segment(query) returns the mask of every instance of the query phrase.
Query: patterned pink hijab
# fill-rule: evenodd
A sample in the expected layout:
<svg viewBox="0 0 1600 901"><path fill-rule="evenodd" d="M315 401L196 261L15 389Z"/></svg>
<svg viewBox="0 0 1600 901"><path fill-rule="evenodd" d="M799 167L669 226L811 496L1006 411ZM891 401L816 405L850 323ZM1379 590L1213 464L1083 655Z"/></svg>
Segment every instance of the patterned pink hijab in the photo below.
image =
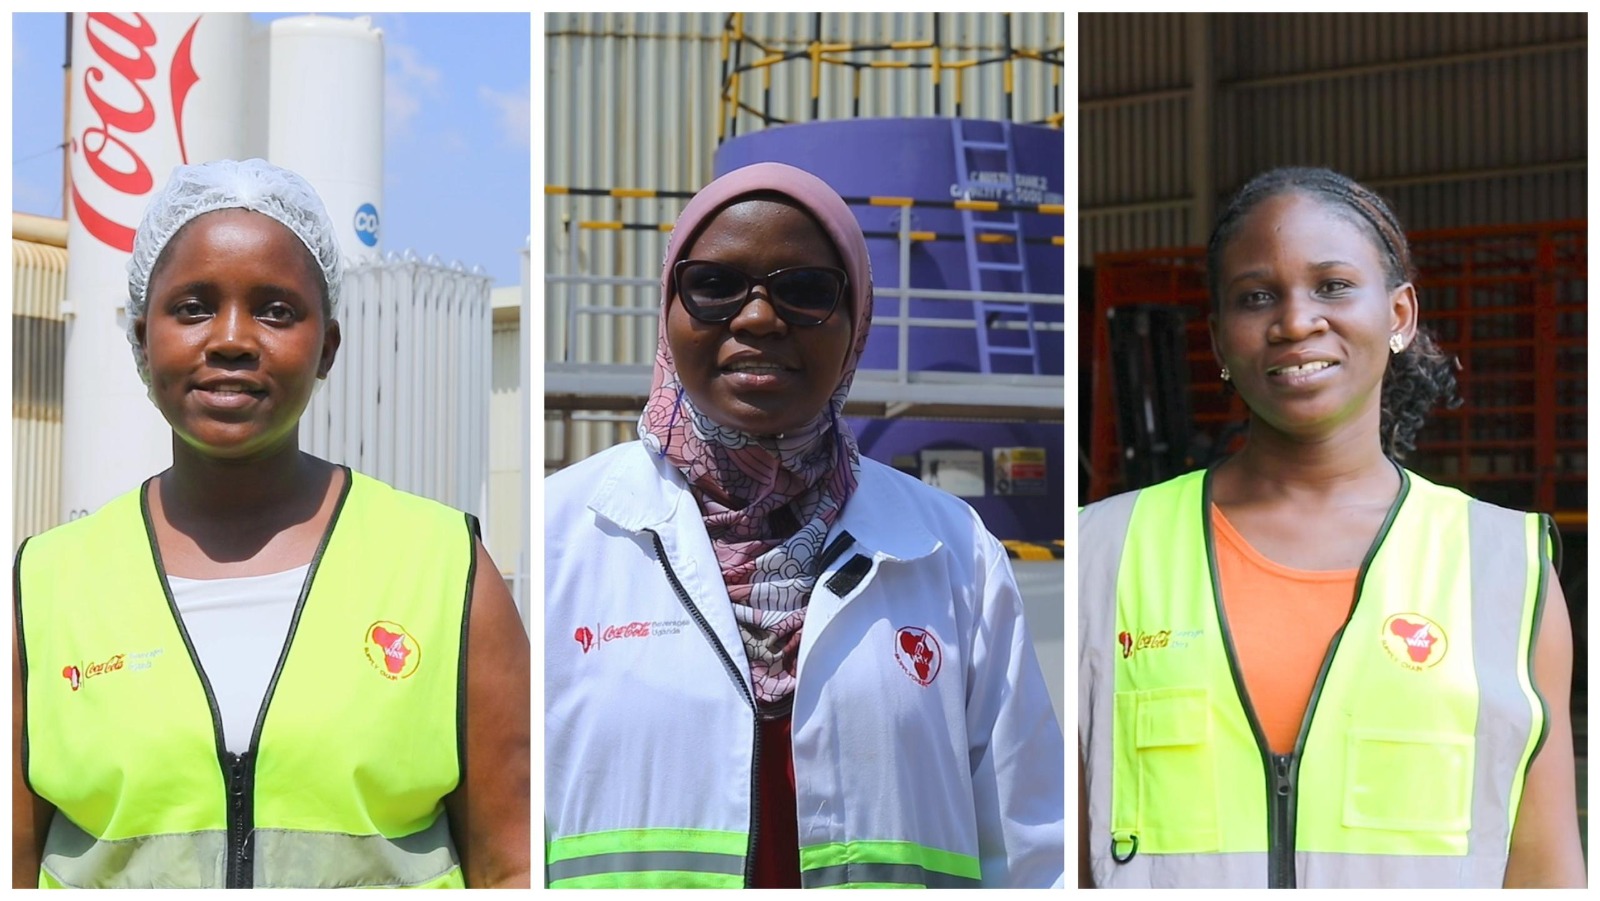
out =
<svg viewBox="0 0 1600 901"><path fill-rule="evenodd" d="M858 221L836 192L820 179L798 168L778 163L759 163L730 172L709 184L690 201L676 223L664 262L657 351L651 393L639 423L639 435L649 449L671 461L686 476L698 501L744 640L758 702L770 708L786 709L795 684L795 668L806 606L819 574L826 536L858 482L859 454L854 437L840 416L867 338L872 310L870 259ZM672 270L704 228L722 210L745 196L772 191L790 198L820 223L836 248L847 272L849 313L853 316L853 345L829 403L809 424L780 436L754 436L721 426L696 409L681 384L667 339L666 315L673 298Z"/></svg>

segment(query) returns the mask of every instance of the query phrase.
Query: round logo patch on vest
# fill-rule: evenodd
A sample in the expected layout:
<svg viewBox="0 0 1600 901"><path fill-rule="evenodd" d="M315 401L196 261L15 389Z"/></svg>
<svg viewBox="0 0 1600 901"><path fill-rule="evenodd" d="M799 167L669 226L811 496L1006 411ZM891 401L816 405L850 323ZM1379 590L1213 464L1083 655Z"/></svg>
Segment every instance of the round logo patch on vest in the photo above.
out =
<svg viewBox="0 0 1600 901"><path fill-rule="evenodd" d="M908 676L923 686L928 686L936 678L942 663L942 649L933 634L925 629L914 627L903 627L896 633L894 653L897 661Z"/></svg>
<svg viewBox="0 0 1600 901"><path fill-rule="evenodd" d="M364 650L369 661L378 672L392 681L407 678L415 672L420 662L420 647L416 639L401 626L390 621L378 621L367 628L364 646Z"/></svg>
<svg viewBox="0 0 1600 901"><path fill-rule="evenodd" d="M1382 624L1381 641L1386 651L1397 663L1408 669L1419 671L1432 667L1441 661L1448 649L1448 639L1443 629L1435 621L1416 613L1401 613L1390 617Z"/></svg>

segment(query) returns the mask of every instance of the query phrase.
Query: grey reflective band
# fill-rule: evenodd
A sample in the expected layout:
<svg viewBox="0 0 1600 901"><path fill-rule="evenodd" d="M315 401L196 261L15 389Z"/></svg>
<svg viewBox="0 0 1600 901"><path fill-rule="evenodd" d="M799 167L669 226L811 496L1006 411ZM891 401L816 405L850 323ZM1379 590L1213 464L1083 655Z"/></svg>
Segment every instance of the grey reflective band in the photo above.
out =
<svg viewBox="0 0 1600 901"><path fill-rule="evenodd" d="M801 878L803 888L822 888L858 884L889 884L935 888L982 888L980 880L929 870L914 864L864 863L849 863L802 871Z"/></svg>
<svg viewBox="0 0 1600 901"><path fill-rule="evenodd" d="M1326 888L1437 888L1445 885L1499 886L1503 878L1504 858L1497 856L1465 856L1371 855L1299 852L1295 855L1298 884ZM1263 851L1221 854L1183 854L1139 855L1125 865L1114 864L1108 856L1093 861L1094 880L1097 885L1160 888L1267 888L1267 854Z"/></svg>
<svg viewBox="0 0 1600 901"><path fill-rule="evenodd" d="M1115 863L1109 855L1091 856L1091 867L1094 885L1101 887L1199 888L1268 888L1268 856L1266 852L1204 853L1148 855L1140 853L1124 864ZM1347 855L1321 855L1340 857Z"/></svg>
<svg viewBox="0 0 1600 901"><path fill-rule="evenodd" d="M57 810L50 826L41 859L41 868L51 879L69 888L220 888L224 886L226 865L226 836L224 830L158 835L110 841L99 841Z"/></svg>
<svg viewBox="0 0 1600 901"><path fill-rule="evenodd" d="M262 888L408 887L428 884L459 868L459 861L449 830L448 818L442 811L428 828L408 836L389 839L381 835L366 835L257 828L255 834L254 887Z"/></svg>
<svg viewBox="0 0 1600 901"><path fill-rule="evenodd" d="M561 880L604 874L654 872L687 872L742 876L745 868L744 855L730 855L707 852L677 851L621 851L567 859L547 864L547 878L551 884Z"/></svg>
<svg viewBox="0 0 1600 901"><path fill-rule="evenodd" d="M1125 541L1138 492L1128 492L1094 504L1078 515L1079 611L1078 650L1079 745L1089 779L1087 786L1090 827L1090 855L1096 885L1109 885L1115 865L1110 859L1113 708L1115 681L1116 592ZM1266 870L1264 853L1260 865L1261 884L1265 886ZM1138 877L1132 877L1128 884L1145 885ZM1150 858L1134 857L1135 862Z"/></svg>
<svg viewBox="0 0 1600 901"><path fill-rule="evenodd" d="M412 835L391 839L380 835L358 836L337 833L262 829L256 830L255 886L284 888L401 887L428 884L460 868L445 814L441 813L430 827ZM70 888L222 888L226 882L226 834L222 830L156 835L109 841L96 840L58 811L51 825L40 866L50 878Z"/></svg>
<svg viewBox="0 0 1600 901"><path fill-rule="evenodd" d="M1514 680L1488 678L1489 674L1517 673L1522 665L1520 639L1528 574L1526 516L1473 500L1467 509L1473 604L1472 651L1481 709L1504 711L1504 716L1476 718L1475 741L1480 750L1503 743L1508 735L1529 735L1534 714ZM1497 855L1502 865L1509 852L1510 839L1516 811L1509 808L1512 789L1523 764L1520 753L1476 754L1474 758L1472 821L1468 836L1468 857ZM1538 541L1543 542L1543 529L1538 530ZM1494 885L1499 885L1502 877L1496 874Z"/></svg>
<svg viewBox="0 0 1600 901"><path fill-rule="evenodd" d="M1300 885L1322 888L1377 889L1434 889L1450 887L1499 888L1503 886L1506 857L1503 851L1498 854L1456 856L1374 855L1302 852L1296 853L1296 867Z"/></svg>

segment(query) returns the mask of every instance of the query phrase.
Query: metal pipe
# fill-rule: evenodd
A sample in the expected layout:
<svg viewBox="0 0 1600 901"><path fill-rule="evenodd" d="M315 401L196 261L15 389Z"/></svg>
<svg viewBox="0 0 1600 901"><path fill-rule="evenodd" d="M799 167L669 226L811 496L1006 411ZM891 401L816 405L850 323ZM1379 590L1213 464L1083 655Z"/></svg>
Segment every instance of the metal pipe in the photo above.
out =
<svg viewBox="0 0 1600 901"><path fill-rule="evenodd" d="M1397 71L1533 56L1549 55L1587 49L1587 39L1575 39L1500 49L1455 53L1398 61L1325 68L1296 73L1219 82L1218 87L1224 90L1245 90L1314 81L1379 74ZM1190 95L1191 86L1078 99L1078 110L1082 112L1184 99Z"/></svg>
<svg viewBox="0 0 1600 901"><path fill-rule="evenodd" d="M61 248L67 247L68 225L66 219L57 219L20 212L13 212L13 239L21 240Z"/></svg>

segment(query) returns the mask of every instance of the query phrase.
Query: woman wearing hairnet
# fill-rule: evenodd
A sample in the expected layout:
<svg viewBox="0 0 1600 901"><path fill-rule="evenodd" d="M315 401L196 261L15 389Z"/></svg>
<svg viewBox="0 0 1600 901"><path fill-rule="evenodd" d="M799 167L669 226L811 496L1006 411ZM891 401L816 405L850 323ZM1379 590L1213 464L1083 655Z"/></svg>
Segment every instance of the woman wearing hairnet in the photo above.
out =
<svg viewBox="0 0 1600 901"><path fill-rule="evenodd" d="M516 611L470 517L300 451L298 421L339 351L340 256L330 220L314 189L295 173L253 159L179 167L152 202L137 231L129 271L129 322L135 363L173 434L173 465L93 514L25 541L15 560L13 885L55 887L378 887L529 885L528 644Z"/></svg>

